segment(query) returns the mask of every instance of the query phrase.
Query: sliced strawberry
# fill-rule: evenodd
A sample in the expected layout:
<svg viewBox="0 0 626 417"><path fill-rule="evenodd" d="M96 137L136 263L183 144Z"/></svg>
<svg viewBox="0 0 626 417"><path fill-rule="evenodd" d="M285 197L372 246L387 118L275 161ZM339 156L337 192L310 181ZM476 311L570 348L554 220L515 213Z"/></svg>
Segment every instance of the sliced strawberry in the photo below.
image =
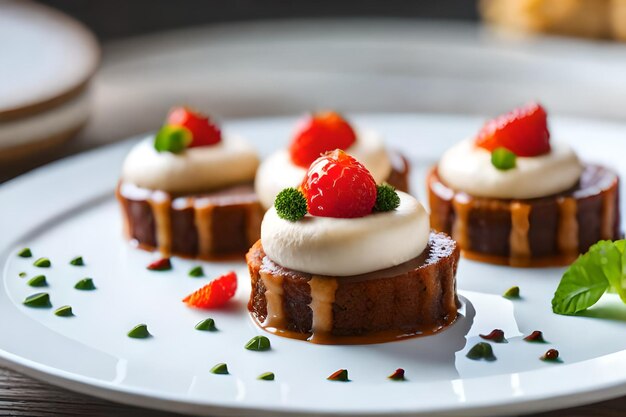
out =
<svg viewBox="0 0 626 417"><path fill-rule="evenodd" d="M177 126L182 126L188 129L192 135L192 141L188 147L210 146L221 142L221 132L218 126L207 117L186 107L176 107L171 110L168 116L167 124Z"/></svg>
<svg viewBox="0 0 626 417"><path fill-rule="evenodd" d="M289 149L292 162L297 165L306 168L321 155L329 151L336 149L347 150L356 140L356 135L350 124L337 113L330 111L316 113L303 120L299 126L295 134Z"/></svg>
<svg viewBox="0 0 626 417"><path fill-rule="evenodd" d="M547 125L547 115L543 107L537 103L532 103L512 111L487 122L480 131L476 139L476 145L491 151L501 147L509 150L518 156L525 157L539 156L550 152L550 136Z"/></svg>
<svg viewBox="0 0 626 417"><path fill-rule="evenodd" d="M311 165L303 181L301 188L307 200L309 213L315 216L345 218L361 217L371 213L375 204L377 192L376 184L370 172L358 161L341 150L335 150L320 157Z"/></svg>
<svg viewBox="0 0 626 417"><path fill-rule="evenodd" d="M234 271L228 273L221 276L181 300L191 307L206 309L218 308L222 306L235 295L237 287L237 277Z"/></svg>

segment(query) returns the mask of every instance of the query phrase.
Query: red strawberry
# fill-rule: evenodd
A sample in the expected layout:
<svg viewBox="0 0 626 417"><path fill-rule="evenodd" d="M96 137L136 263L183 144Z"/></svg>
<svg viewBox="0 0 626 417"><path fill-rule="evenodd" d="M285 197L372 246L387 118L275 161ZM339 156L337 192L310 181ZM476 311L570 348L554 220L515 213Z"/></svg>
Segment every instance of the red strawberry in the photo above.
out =
<svg viewBox="0 0 626 417"><path fill-rule="evenodd" d="M294 139L291 144L289 150L292 162L295 164L306 168L321 155L326 152L336 149L347 150L356 140L356 135L350 124L337 113L330 111L316 113L303 120L296 131Z"/></svg>
<svg viewBox="0 0 626 417"><path fill-rule="evenodd" d="M188 306L198 308L207 309L218 308L222 306L235 295L237 287L237 275L232 271L221 276L184 298L183 300Z"/></svg>
<svg viewBox="0 0 626 417"><path fill-rule="evenodd" d="M192 141L189 147L207 146L216 144L221 141L221 132L218 126L216 125L207 117L186 107L176 107L171 110L168 116L167 124L177 126L182 126L188 129L192 134Z"/></svg>
<svg viewBox="0 0 626 417"><path fill-rule="evenodd" d="M371 213L376 201L377 190L375 181L369 171L358 161L341 150L334 150L318 158L310 167L303 181L301 188L307 200L308 209L310 214L323 217L349 218L366 216Z"/></svg>
<svg viewBox="0 0 626 417"><path fill-rule="evenodd" d="M531 103L525 106L512 111L487 122L480 131L476 139L476 145L491 151L501 147L505 148L517 155L523 157L529 157L541 155L550 152L550 136L547 125L547 114L541 105L537 103Z"/></svg>
<svg viewBox="0 0 626 417"><path fill-rule="evenodd" d="M172 266L171 262L169 258L161 258L149 264L147 267L148 270L158 271L162 271L171 270Z"/></svg>

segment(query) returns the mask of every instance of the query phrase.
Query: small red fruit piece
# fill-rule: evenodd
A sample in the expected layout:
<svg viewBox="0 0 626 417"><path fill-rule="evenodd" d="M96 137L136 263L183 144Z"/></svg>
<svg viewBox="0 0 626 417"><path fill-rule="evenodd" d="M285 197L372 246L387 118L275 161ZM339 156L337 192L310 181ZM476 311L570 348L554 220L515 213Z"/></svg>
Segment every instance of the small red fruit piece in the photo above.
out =
<svg viewBox="0 0 626 417"><path fill-rule="evenodd" d="M218 126L216 125L207 117L186 107L176 107L171 110L168 116L167 124L177 126L182 126L188 129L192 134L192 141L189 147L209 146L221 142L221 132Z"/></svg>
<svg viewBox="0 0 626 417"><path fill-rule="evenodd" d="M303 120L298 127L293 140L289 148L291 159L294 164L306 168L321 155L329 151L336 149L347 150L356 140L356 134L350 125L342 116L335 112L329 111L316 113Z"/></svg>
<svg viewBox="0 0 626 417"><path fill-rule="evenodd" d="M148 270L157 271L162 271L171 270L172 266L171 262L169 258L161 258L149 264L147 267Z"/></svg>
<svg viewBox="0 0 626 417"><path fill-rule="evenodd" d="M537 103L531 103L498 117L485 123L476 138L476 145L492 152L497 148L503 147L521 157L529 157L538 156L550 152L550 136L547 124L547 115L543 107Z"/></svg>
<svg viewBox="0 0 626 417"><path fill-rule="evenodd" d="M222 306L235 295L237 287L237 275L232 271L221 276L184 298L183 300L188 306L197 308L206 309L218 308Z"/></svg>
<svg viewBox="0 0 626 417"><path fill-rule="evenodd" d="M301 188L307 200L308 210L311 215L323 217L348 218L362 217L372 213L377 193L376 184L370 172L358 161L341 150L337 149L320 157L312 163L303 181Z"/></svg>

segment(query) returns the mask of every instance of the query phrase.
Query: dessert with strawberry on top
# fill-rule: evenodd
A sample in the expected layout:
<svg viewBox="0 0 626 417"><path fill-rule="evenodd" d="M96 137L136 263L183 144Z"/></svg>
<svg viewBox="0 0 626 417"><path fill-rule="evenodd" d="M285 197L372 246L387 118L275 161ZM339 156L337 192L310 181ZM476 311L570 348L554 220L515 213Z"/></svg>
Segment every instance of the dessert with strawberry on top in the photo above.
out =
<svg viewBox="0 0 626 417"><path fill-rule="evenodd" d="M341 150L333 150L313 161L298 188L286 188L277 195L274 205L265 213L261 229L261 239L248 251L247 260L253 286L248 309L261 328L281 335L326 344L377 343L411 336L431 334L444 328L456 320L458 304L455 277L459 256L456 243L445 234L431 232L427 212L415 198L388 185L377 185L371 173L358 161Z"/></svg>
<svg viewBox="0 0 626 417"><path fill-rule="evenodd" d="M164 256L177 255L192 257L211 258L234 254L242 254L258 239L263 211L254 192L253 181L259 162L256 152L250 144L239 136L223 133L217 125L206 116L185 107L172 108L165 124L157 134L146 137L132 149L123 164L122 176L117 189L117 196L121 205L127 237L143 248L151 250L158 249Z"/></svg>
<svg viewBox="0 0 626 417"><path fill-rule="evenodd" d="M569 264L596 242L603 239L614 240L621 236L617 173L605 167L581 162L574 150L566 143L551 140L544 108L535 102L485 123L477 136L465 140L448 150L430 172L427 180L431 213L431 223L434 229L448 233L455 239L466 257L487 262L520 266L544 266Z"/></svg>
<svg viewBox="0 0 626 417"><path fill-rule="evenodd" d="M398 153L386 149L382 136L374 130L357 128L353 126L338 113L331 111L312 113L301 120L293 136L293 140L287 149L282 149L271 155L261 163L255 181L255 189L263 206L267 209L271 207L277 194L286 187L298 187L310 164L325 152L341 149L353 156L369 170L377 183L385 182L402 191L408 191L408 178L409 166L407 160Z"/></svg>

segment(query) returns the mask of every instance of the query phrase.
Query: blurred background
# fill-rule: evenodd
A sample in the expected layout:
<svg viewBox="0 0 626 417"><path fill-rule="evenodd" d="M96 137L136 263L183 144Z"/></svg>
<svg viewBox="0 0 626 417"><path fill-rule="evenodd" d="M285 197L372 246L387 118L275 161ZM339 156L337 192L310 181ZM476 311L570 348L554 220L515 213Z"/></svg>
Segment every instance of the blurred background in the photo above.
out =
<svg viewBox="0 0 626 417"><path fill-rule="evenodd" d="M189 104L224 119L298 114L311 109L332 108L351 113L436 112L494 116L531 100L540 100L553 115L622 121L626 114L626 0L439 0L435 2L392 0L332 1L236 0L228 2L209 2L201 0L93 0L85 3L73 0L0 0L0 50L7 65L0 65L0 182L47 162L157 128L172 104Z"/></svg>

